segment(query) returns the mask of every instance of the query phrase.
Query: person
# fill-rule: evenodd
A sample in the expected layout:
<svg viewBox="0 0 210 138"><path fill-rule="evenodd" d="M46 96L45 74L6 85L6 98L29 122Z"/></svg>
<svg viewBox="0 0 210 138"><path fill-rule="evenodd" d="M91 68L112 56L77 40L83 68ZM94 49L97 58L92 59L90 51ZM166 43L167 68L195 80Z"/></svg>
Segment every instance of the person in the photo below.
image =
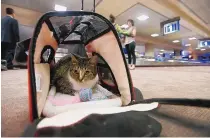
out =
<svg viewBox="0 0 210 138"><path fill-rule="evenodd" d="M114 15L110 14L109 19L109 20L113 25L116 29L117 29L119 25L115 22L116 19Z"/></svg>
<svg viewBox="0 0 210 138"><path fill-rule="evenodd" d="M15 18L15 14L13 9L11 8L6 8L6 13L7 15L1 19L1 59L8 61L7 62L7 67L8 69L12 69L13 68L12 65L13 65L12 63L14 56L15 49L17 41L18 43L19 41L19 31L18 22Z"/></svg>
<svg viewBox="0 0 210 138"><path fill-rule="evenodd" d="M124 37L125 36L130 34L130 32L126 30L122 29L121 25L120 27L115 21L116 21L115 15L114 17L112 14L110 14L109 19L111 23L112 23L116 30L119 36L119 37L123 39Z"/></svg>
<svg viewBox="0 0 210 138"><path fill-rule="evenodd" d="M134 25L134 21L131 19L130 18L127 22L128 27L127 32L128 30L129 35L126 35L125 39L125 43L124 43L126 50L128 54L128 67L131 69L135 69L136 60L135 49L136 45L135 41L136 31L136 27ZM132 60L133 58L133 62L132 64Z"/></svg>

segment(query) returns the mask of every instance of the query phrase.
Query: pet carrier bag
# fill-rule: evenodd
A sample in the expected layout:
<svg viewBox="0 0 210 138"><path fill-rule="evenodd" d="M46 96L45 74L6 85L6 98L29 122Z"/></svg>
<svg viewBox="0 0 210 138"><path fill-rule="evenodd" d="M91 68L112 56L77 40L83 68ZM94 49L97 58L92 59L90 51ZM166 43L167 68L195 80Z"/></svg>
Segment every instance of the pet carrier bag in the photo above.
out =
<svg viewBox="0 0 210 138"><path fill-rule="evenodd" d="M116 31L112 25L107 19L100 15L92 12L76 11L67 11L65 12L50 12L43 15L37 23L34 33L30 43L28 63L28 68L29 104L31 125L24 132L23 136L96 136L159 136L161 129L160 123L142 111L148 111L158 108L158 102L144 103L137 103L143 99L141 92L137 88L133 87L132 80L127 65L121 44ZM97 57L97 67L98 83L94 93L103 94L104 98L92 100L90 99L84 102L76 101L75 97L71 95L59 93L56 92L56 86L51 85L53 68L60 65L59 61L63 59L71 61L73 56L77 58L88 58L89 55ZM87 98L87 95L83 95L83 97ZM89 96L95 96L93 94Z"/></svg>

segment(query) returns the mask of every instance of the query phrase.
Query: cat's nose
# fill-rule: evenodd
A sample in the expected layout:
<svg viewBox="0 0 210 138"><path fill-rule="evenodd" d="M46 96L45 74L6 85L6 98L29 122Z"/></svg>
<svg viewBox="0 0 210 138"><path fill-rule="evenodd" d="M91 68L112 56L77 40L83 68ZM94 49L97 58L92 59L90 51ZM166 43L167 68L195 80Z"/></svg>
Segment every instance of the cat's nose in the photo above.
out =
<svg viewBox="0 0 210 138"><path fill-rule="evenodd" d="M80 77L79 80L81 82L83 82L83 78Z"/></svg>
<svg viewBox="0 0 210 138"><path fill-rule="evenodd" d="M84 72L82 71L80 71L79 78L79 79L82 83L84 76Z"/></svg>
<svg viewBox="0 0 210 138"><path fill-rule="evenodd" d="M79 81L82 82L85 80L83 78L79 78Z"/></svg>

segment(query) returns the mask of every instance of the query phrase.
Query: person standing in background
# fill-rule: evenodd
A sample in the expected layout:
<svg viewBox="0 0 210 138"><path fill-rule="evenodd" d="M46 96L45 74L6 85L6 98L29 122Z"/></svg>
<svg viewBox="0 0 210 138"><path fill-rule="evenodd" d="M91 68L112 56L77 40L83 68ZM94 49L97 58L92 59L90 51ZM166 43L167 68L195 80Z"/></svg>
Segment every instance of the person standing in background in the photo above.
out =
<svg viewBox="0 0 210 138"><path fill-rule="evenodd" d="M12 61L14 57L15 47L16 47L16 43L19 42L19 31L18 22L15 18L15 14L13 9L11 8L6 8L6 13L7 15L1 19L1 59L7 61L7 67L8 69L12 69L13 67Z"/></svg>
<svg viewBox="0 0 210 138"><path fill-rule="evenodd" d="M126 30L122 29L122 26L119 26L115 21L116 19L114 15L113 17L112 13L109 17L110 22L112 23L115 28L117 32L119 37L120 37L120 39L124 40L125 36L130 34L131 33Z"/></svg>
<svg viewBox="0 0 210 138"><path fill-rule="evenodd" d="M136 27L134 25L134 21L131 19L130 18L127 22L128 27L129 26L127 30L129 34L130 35L126 35L125 40L125 44L124 42L126 49L126 50L128 54L128 64L130 65L128 65L130 69L135 69L136 60L135 49L136 45L135 41L136 31ZM131 63L132 61L133 58L133 64Z"/></svg>
<svg viewBox="0 0 210 138"><path fill-rule="evenodd" d="M111 23L112 23L116 30L117 31L122 43L124 43L128 56L128 60L129 66L128 64L129 69L135 69L136 60L135 49L136 46L135 41L136 31L136 27L134 25L134 21L130 19L127 22L128 27L127 29L123 29L121 25L120 27L115 21L116 18L111 14L109 19ZM133 64L131 64L132 60L133 58Z"/></svg>

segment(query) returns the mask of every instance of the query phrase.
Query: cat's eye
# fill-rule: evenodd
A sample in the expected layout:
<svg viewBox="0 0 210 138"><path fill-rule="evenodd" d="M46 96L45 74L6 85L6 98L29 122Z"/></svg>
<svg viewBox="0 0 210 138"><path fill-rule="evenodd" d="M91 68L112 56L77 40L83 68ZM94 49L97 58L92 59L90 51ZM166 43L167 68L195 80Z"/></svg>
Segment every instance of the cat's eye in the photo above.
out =
<svg viewBox="0 0 210 138"><path fill-rule="evenodd" d="M84 72L87 74L88 74L91 72L89 71Z"/></svg>

